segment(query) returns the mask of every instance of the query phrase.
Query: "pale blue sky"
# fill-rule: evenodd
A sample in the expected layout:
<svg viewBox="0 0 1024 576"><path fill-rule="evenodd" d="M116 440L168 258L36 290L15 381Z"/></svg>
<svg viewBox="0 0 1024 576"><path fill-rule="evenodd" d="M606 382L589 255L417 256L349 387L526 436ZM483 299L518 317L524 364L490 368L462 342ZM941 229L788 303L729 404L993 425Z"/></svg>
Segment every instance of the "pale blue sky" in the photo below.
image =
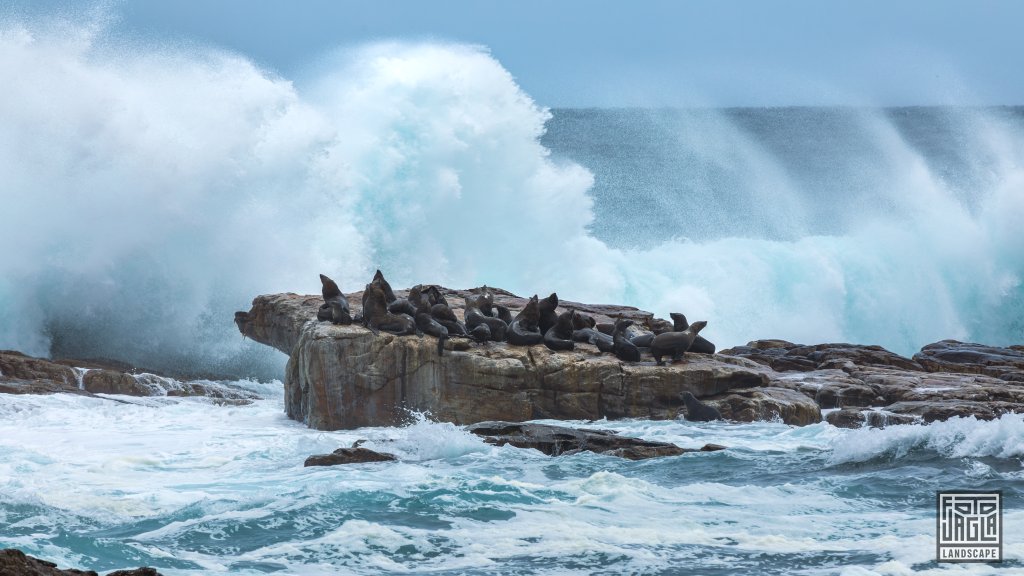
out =
<svg viewBox="0 0 1024 576"><path fill-rule="evenodd" d="M122 0L110 3L118 16L114 29L118 34L211 44L242 53L286 78L301 78L321 56L339 47L380 39L438 39L486 45L536 101L546 106L803 105L1024 104L1024 2L985 0L838 0L681 0L631 1L582 0L540 1L453 0L432 2L403 0L185 0L165 1ZM52 1L0 0L16 10L42 13L64 3Z"/></svg>

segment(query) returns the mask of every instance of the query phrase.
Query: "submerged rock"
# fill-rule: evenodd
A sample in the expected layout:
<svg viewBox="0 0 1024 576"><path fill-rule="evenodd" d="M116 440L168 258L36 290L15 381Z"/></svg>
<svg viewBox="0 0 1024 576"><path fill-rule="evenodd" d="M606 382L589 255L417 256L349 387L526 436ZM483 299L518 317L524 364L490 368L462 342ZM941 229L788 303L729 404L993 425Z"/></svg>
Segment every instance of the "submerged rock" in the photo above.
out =
<svg viewBox="0 0 1024 576"><path fill-rule="evenodd" d="M635 438L621 436L609 431L586 429L578 429L544 424L491 421L478 423L467 427L468 431L483 437L486 442L499 446L508 444L520 448L532 448L551 456L567 455L587 451L634 460L666 456L675 456L689 452L722 450L722 446L709 444L700 449L686 449L670 443L653 442Z"/></svg>
<svg viewBox="0 0 1024 576"><path fill-rule="evenodd" d="M25 554L18 549L2 549L0 553L0 575L5 576L98 576L97 572L89 570L65 569L59 569L55 563L41 560ZM130 570L118 570L107 574L107 576L160 576L159 572L149 566Z"/></svg>
<svg viewBox="0 0 1024 576"><path fill-rule="evenodd" d="M358 444L348 448L340 448L329 454L313 455L307 458L304 463L304 467L319 466L331 466L345 464L350 464L376 462L395 461L396 457L391 454L378 452L365 448L359 447Z"/></svg>

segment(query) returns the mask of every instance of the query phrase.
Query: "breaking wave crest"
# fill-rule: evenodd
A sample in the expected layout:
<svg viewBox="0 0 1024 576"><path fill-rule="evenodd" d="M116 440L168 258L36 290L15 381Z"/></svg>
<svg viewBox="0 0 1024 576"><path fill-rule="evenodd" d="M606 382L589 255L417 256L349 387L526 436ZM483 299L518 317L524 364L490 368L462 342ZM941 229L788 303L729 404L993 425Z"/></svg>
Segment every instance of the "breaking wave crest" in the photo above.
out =
<svg viewBox="0 0 1024 576"><path fill-rule="evenodd" d="M51 28L13 20L0 25L0 76L10 80L0 95L0 188L4 207L0 241L7 248L0 262L0 346L38 355L112 357L155 367L273 377L282 367L280 356L240 339L231 317L257 294L284 291L316 293L320 271L338 279L344 290L357 290L379 266L398 287L424 281L462 288L487 283L525 294L554 291L571 300L630 303L663 315L675 310L712 321L705 333L721 345L735 345L756 337L877 343L905 353L938 338L975 339L997 344L1024 340L1023 238L1015 225L1024 219L1024 146L1019 136L981 117L975 128L996 156L991 184L965 204L882 119L873 119L878 142L902 172L881 194L886 214L857 219L839 235L803 234L797 225L785 239L731 236L698 241L668 240L648 248L617 248L594 234L593 175L583 166L553 158L540 141L550 114L520 89L511 74L482 47L435 43L382 43L337 53L302 85L268 73L243 57L217 50L114 41L94 27ZM758 191L760 205L773 199L799 222L800 202L775 185ZM743 212L752 230L775 229L753 219L774 217Z"/></svg>

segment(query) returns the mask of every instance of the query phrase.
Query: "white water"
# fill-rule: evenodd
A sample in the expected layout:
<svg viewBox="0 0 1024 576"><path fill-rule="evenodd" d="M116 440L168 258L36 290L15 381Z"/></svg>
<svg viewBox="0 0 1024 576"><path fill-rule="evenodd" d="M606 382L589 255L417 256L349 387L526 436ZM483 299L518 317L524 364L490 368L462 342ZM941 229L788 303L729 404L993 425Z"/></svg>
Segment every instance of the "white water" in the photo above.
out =
<svg viewBox="0 0 1024 576"><path fill-rule="evenodd" d="M282 291L317 293L317 273L328 273L347 290L357 290L379 266L397 287L426 281L460 288L488 283L526 294L556 291L566 299L634 304L663 316L676 309L711 321L705 333L723 347L765 336L805 342L842 341L882 344L905 354L940 338L960 338L1003 344L1022 341L1024 238L1017 229L1024 216L1024 139L997 122L979 122L973 135L998 152L989 189L976 191L970 211L881 118L871 126L891 165L903 168L878 195L886 209L858 219L842 236L802 236L790 241L735 237L700 242L672 241L644 250L612 249L587 231L594 217L590 172L578 165L553 162L539 140L547 115L484 48L463 45L387 43L353 49L327 59L301 86L264 72L243 57L210 49L119 42L106 37L102 27L8 21L0 25L0 78L9 79L0 95L0 200L3 206L0 269L0 346L35 354L116 357L160 368L185 363L242 374L275 373L281 362L242 342L230 319L257 294ZM773 175L756 204L781 206L797 223L801 216L779 167L758 155L762 172Z"/></svg>
<svg viewBox="0 0 1024 576"><path fill-rule="evenodd" d="M747 572L821 574L901 574L913 569L946 573L926 565L934 556L934 491L996 482L1012 504L1022 481L1020 461L1024 418L1016 414L990 423L964 419L939 425L848 431L822 424L798 428L766 423L740 425L637 421L586 424L690 447L712 442L729 446L728 451L636 462L589 454L552 459L535 451L493 447L454 426L420 421L408 427L324 433L308 429L281 414L279 386L241 383L271 397L248 406L223 407L202 399L98 399L67 395L2 397L0 410L0 547L15 546L60 563L108 570L145 563L159 565L163 574L255 573L272 568L305 574L336 573L341 568L359 573L487 570L586 574L598 570L653 573L686 565L702 570L725 568ZM349 445L356 439L368 439L366 447L398 454L401 462L329 468L302 468L306 456ZM1012 562L1024 561L1024 542L1017 531L1006 530L1005 555ZM1005 526L1024 523L1024 512L1008 504ZM989 566L970 566L968 573L987 573Z"/></svg>

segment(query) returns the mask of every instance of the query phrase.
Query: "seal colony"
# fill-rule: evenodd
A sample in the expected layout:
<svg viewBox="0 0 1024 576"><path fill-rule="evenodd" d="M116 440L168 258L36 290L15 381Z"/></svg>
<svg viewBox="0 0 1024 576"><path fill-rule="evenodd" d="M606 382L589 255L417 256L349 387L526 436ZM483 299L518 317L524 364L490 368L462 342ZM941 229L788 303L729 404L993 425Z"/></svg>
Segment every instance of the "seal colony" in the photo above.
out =
<svg viewBox="0 0 1024 576"><path fill-rule="evenodd" d="M600 352L613 354L621 361L638 362L648 353L659 366L665 364L663 357L670 357L673 362L683 361L685 352L713 354L716 346L698 334L708 323L701 320L690 325L682 313L671 313L672 322L656 318L648 319L641 328L632 319L616 318L614 324L598 324L595 318L570 307L559 312L559 300L556 292L543 299L534 294L514 317L510 308L495 304L493 291L485 285L465 297L464 320L458 318L437 285L417 285L412 287L405 298L398 297L379 269L362 293L362 309L353 316L347 299L333 280L321 273L323 303L316 314L317 320L342 325L359 324L376 334L382 331L399 336L428 335L438 339L437 354L443 356L446 341L452 338L468 338L481 345L491 342L503 342L517 346L543 345L554 351L572 351L577 343L594 344Z"/></svg>

